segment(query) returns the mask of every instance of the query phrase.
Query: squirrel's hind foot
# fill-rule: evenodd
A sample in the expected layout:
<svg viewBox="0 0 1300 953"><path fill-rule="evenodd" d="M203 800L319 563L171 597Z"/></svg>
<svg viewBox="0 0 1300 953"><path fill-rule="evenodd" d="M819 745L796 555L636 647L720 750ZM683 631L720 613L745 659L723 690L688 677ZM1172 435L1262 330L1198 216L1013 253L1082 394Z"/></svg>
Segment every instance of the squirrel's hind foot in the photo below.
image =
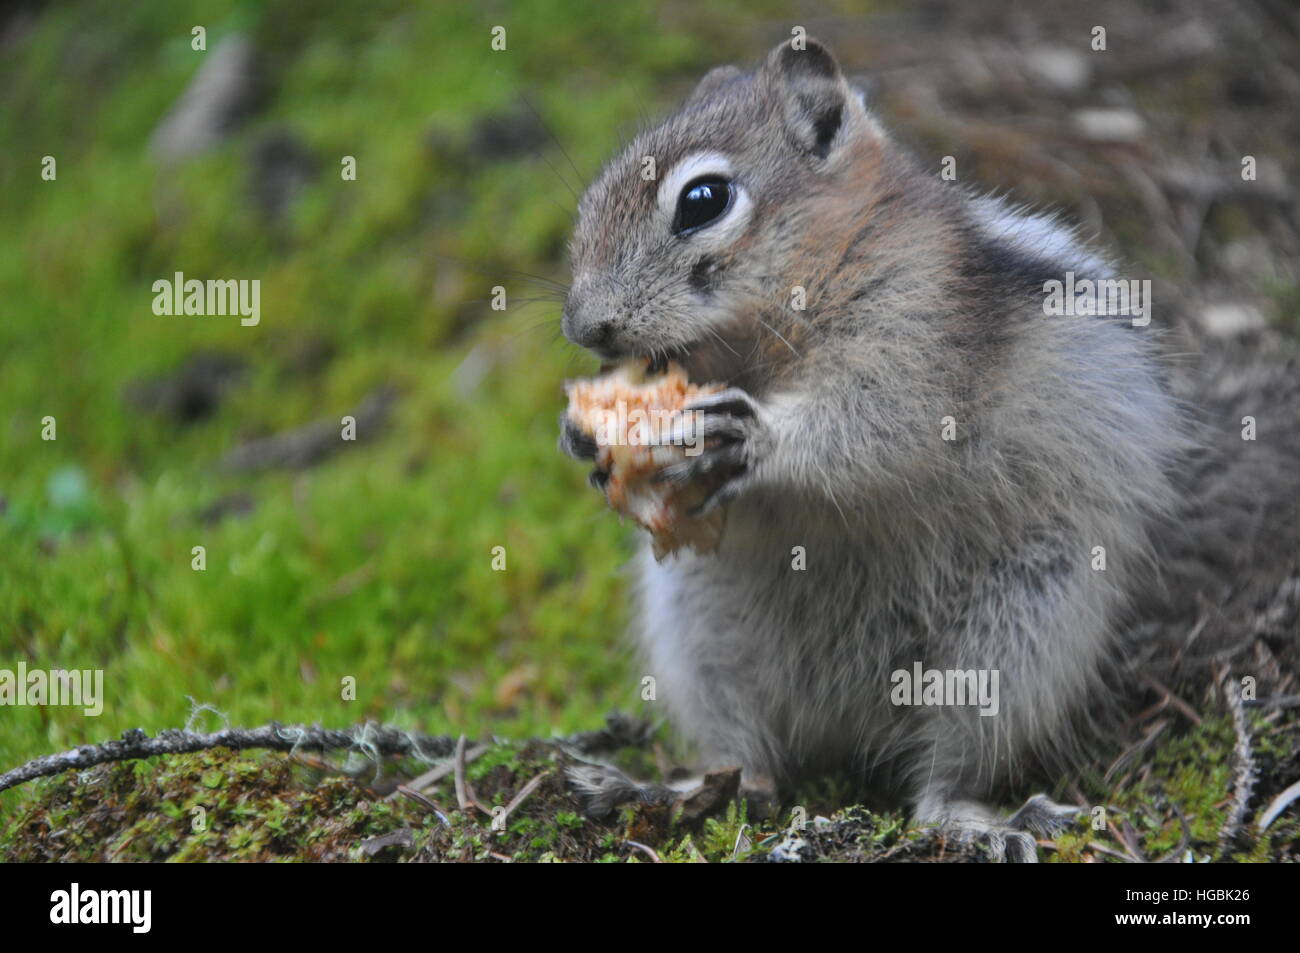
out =
<svg viewBox="0 0 1300 953"><path fill-rule="evenodd" d="M1036 863L1038 859L1035 835L1054 835L1065 829L1079 812L1079 808L1055 803L1042 794L1035 794L1022 807L1006 819L1001 819L983 805L966 801L952 801L930 806L919 812L921 822L935 825L940 835L949 843L964 848L981 847L991 861L1001 863Z"/></svg>

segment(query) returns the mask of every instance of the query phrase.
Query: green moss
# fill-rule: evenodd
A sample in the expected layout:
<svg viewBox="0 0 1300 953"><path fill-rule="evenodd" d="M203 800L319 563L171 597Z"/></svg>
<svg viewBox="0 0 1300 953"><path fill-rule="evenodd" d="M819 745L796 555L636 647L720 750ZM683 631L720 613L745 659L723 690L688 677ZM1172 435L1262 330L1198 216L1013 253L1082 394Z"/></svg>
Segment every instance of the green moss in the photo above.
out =
<svg viewBox="0 0 1300 953"><path fill-rule="evenodd" d="M1096 841L1117 852L1128 853L1125 843L1114 831L1115 824L1136 836L1135 846L1147 860L1173 856L1185 859L1246 862L1295 858L1298 848L1296 820L1283 816L1262 836L1248 823L1239 842L1224 850L1219 841L1234 796L1237 767L1234 754L1235 734L1227 713L1211 713L1198 726L1184 725L1166 732L1141 765L1142 769L1127 776L1118 787L1106 787L1094 778L1085 787L1105 809L1106 830L1088 829L1086 835L1072 833L1057 839L1058 860L1077 860L1089 841ZM1268 721L1259 711L1247 714L1251 729L1252 749L1258 775L1250 803L1251 813L1260 811L1293 774L1300 735L1300 719L1291 713ZM1086 817L1080 825L1088 828Z"/></svg>
<svg viewBox="0 0 1300 953"><path fill-rule="evenodd" d="M6 708L0 768L142 726L151 732L186 723L193 699L216 705L236 725L302 721L344 726L372 718L433 733L522 738L593 728L610 708L636 706L637 675L622 642L632 531L604 513L581 470L553 450L563 379L595 368L557 339L558 301L540 300L525 274L563 282L574 178L588 178L641 115L653 115L719 61L752 61L768 41L735 25L789 17L788 3L726 0L707 6L526 0L501 9L511 35L508 55L486 50L491 17L474 6L377 0L358 18L355 4L189 0L151 6L71 0L43 6L0 58L0 178L7 227L0 232L0 409L0 668L22 661L104 670L108 705L98 718L67 708ZM409 826L415 846L398 857L646 860L625 841L639 839L677 859L729 859L741 822L729 815L685 833L656 811L628 811L609 826L585 822L553 773L502 831L454 810L451 829L405 800L379 801L353 782L315 775L286 758L209 755L124 764L0 794L0 854L16 859L357 859L360 840ZM885 108L987 185L1051 204L1095 200L1123 252L1161 276L1187 267L1153 229L1127 178L1066 157L1033 164L1033 124L961 140L940 114L918 115L884 83ZM1155 856L1178 845L1185 814L1195 857L1214 856L1232 773L1228 724L1213 718L1200 728L1160 739L1147 774L1088 789ZM237 31L255 40L267 73L262 109L207 155L164 170L148 155L149 136L204 61L188 44L193 24L208 26L210 48ZM401 392L388 430L299 473L225 474L218 461L244 440L344 414L381 383ZM127 392L205 349L230 353L245 362L245 375L208 417L189 423L136 406ZM178 270L199 277L255 277L262 281L262 324L152 315L150 282ZM267 134L292 133L321 165L280 220L267 221L249 197L249 154ZM836 814L857 798L845 785L821 784L794 801L842 823L839 850L865 859L921 843L897 815ZM498 807L554 760L524 744L496 746L467 769L483 803ZM548 138L534 149L491 157L470 153L474 130L520 108L525 93L577 169ZM1298 774L1296 736L1260 726L1261 804ZM1196 82L1133 91L1140 104L1201 110L1220 80L1208 71ZM1295 810L1231 859L1297 857ZM1215 203L1205 228L1219 242L1266 230L1232 203ZM1300 331L1297 288L1269 288L1278 325ZM1252 127L1250 149L1287 158L1286 128ZM657 754L641 749L618 758L634 777L655 777ZM760 859L780 837L776 826L755 822L746 833ZM1075 832L1060 837L1055 860L1085 859L1087 839ZM336 173L341 155L357 156L358 180L345 184ZM247 498L249 512L203 515L230 498ZM483 303L496 283L509 291L505 313ZM58 159L56 182L36 178L43 155ZM191 570L192 546L207 547L207 571ZM57 418L58 440L39 439L44 415ZM506 546L508 570L491 571L493 546ZM446 781L435 794L444 811L456 800ZM342 699L343 679L355 679L356 700ZM191 827L197 809L208 811L208 830Z"/></svg>
<svg viewBox="0 0 1300 953"><path fill-rule="evenodd" d="M7 104L0 114L0 182L8 199L0 242L0 285L11 320L0 322L0 475L0 609L11 668L17 659L104 671L109 703L97 719L69 709L9 709L0 738L0 767L142 727L151 732L185 723L192 698L218 706L236 724L290 721L351 724L371 717L436 733L531 737L592 727L608 709L633 705L637 686L620 642L632 529L605 515L582 470L553 449L564 379L595 368L558 339L558 302L539 300L525 273L561 280L572 195L551 166L573 176L557 144L499 156L467 155L475 126L534 106L579 169L594 171L629 118L668 100L727 47L748 56L748 43L722 28L747 2L668 16L647 0L609 5L530 0L509 10L509 54L488 50L490 19L470 5L372 4L361 18L351 4L181 0L146 16L102 0L76 0L42 9L0 63ZM258 44L268 93L259 112L206 155L161 171L147 149L152 131L204 60L188 45L193 24L207 25L209 50L238 30ZM244 440L348 413L379 384L395 385L402 394L387 431L301 473L224 474L216 464ZM138 407L126 396L135 382L172 372L193 352L216 349L243 359L247 372L210 416L189 424ZM262 280L262 323L152 315L150 282L173 273ZM321 168L278 222L267 221L249 197L249 152L277 129L296 135ZM206 521L200 514L217 501L243 493L252 511ZM357 156L358 179L345 183L337 174L340 155ZM506 312L487 308L488 288L508 288ZM57 181L36 178L45 154L57 157ZM40 440L42 416L56 417L58 440ZM207 547L207 571L191 570L192 546ZM506 546L508 570L491 571L493 546ZM344 677L357 680L356 701L340 698ZM457 375L469 355L482 374ZM3 793L0 812L22 798Z"/></svg>
<svg viewBox="0 0 1300 953"><path fill-rule="evenodd" d="M859 805L834 807L829 798L840 782L810 785L797 815L790 804L775 818L750 820L744 803L734 803L687 825L666 805L627 805L609 822L591 821L562 782L566 757L550 743L496 743L473 763L472 793L489 810L508 803L535 777L541 782L498 830L488 810L458 810L454 773L425 792L447 820L404 797L387 797L361 783L281 755L210 752L109 765L29 785L25 802L0 831L0 858L13 861L84 860L182 861L467 860L643 862L649 859L634 843L649 846L663 862L749 862L766 860L777 847L806 861L930 861L987 859L981 846L949 843L931 831L911 827L900 812L878 812ZM1110 791L1105 806L1106 828L1094 829L1090 813L1055 838L1043 856L1051 862L1116 861L1131 844L1148 860L1190 852L1195 860L1274 861L1300 856L1300 819L1291 811L1274 823L1265 837L1248 828L1242 841L1222 856L1217 845L1233 780L1231 723L1222 715L1162 738L1141 770ZM1252 804L1257 810L1288 782L1297 757L1300 716L1266 719L1251 715L1259 780ZM424 765L393 763L382 771L384 792L399 778L422 772ZM367 851L366 840L402 832L400 843ZM803 830L791 828L801 815Z"/></svg>

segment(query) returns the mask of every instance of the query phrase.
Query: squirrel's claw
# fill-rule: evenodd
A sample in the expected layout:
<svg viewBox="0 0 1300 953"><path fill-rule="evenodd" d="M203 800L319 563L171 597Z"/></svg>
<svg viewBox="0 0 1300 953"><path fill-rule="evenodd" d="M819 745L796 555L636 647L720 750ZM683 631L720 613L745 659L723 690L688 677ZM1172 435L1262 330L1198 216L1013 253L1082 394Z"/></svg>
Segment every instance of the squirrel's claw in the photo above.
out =
<svg viewBox="0 0 1300 953"><path fill-rule="evenodd" d="M704 450L695 456L687 458L680 463L668 465L655 473L651 480L656 483L671 483L679 485L686 484L706 475L724 472L730 477L742 473L747 467L745 446L739 442L729 442Z"/></svg>
<svg viewBox="0 0 1300 953"><path fill-rule="evenodd" d="M751 482L753 468L763 442L757 438L765 431L764 415L761 407L750 395L737 388L730 388L689 402L683 409L684 419L669 436L669 442L703 446L699 452L665 468L655 475L656 482L688 483L703 477L722 475L724 479L705 500L689 511L691 516L703 516L737 497Z"/></svg>
<svg viewBox="0 0 1300 953"><path fill-rule="evenodd" d="M560 420L560 435L558 444L560 451L575 459L584 460L594 459L597 452L597 445L594 439L580 429L572 420L566 411L561 413Z"/></svg>
<svg viewBox="0 0 1300 953"><path fill-rule="evenodd" d="M987 809L970 802L940 802L923 810L923 822L934 823L938 832L947 842L960 847L982 847L988 858L996 862L1037 863L1037 852L1034 834L1054 836L1070 826L1081 812L1077 807L1056 804L1042 794L1036 794L1009 818L1000 819Z"/></svg>
<svg viewBox="0 0 1300 953"><path fill-rule="evenodd" d="M757 418L761 412L756 401L745 391L733 387L695 399L684 406L684 412L701 411L710 414L722 415L739 418Z"/></svg>

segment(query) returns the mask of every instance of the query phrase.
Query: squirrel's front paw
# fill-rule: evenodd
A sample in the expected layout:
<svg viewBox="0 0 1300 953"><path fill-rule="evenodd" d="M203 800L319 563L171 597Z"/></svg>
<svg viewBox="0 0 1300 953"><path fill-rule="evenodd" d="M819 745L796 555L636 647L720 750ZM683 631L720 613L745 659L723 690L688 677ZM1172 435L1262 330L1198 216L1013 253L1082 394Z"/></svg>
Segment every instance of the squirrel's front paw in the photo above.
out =
<svg viewBox="0 0 1300 953"><path fill-rule="evenodd" d="M655 475L655 481L685 484L706 477L717 483L716 489L690 512L692 516L703 515L734 499L753 481L755 468L764 455L770 430L765 409L750 395L737 388L730 388L689 402L683 409L683 420L670 434L667 441L687 447L687 458L681 462L667 466Z"/></svg>
<svg viewBox="0 0 1300 953"><path fill-rule="evenodd" d="M595 440L578 426L565 410L560 416L560 434L558 445L561 452L574 459L581 460L594 460L598 451L598 446ZM592 487L603 491L610 474L596 465L589 474L589 482Z"/></svg>
<svg viewBox="0 0 1300 953"><path fill-rule="evenodd" d="M595 458L598 448L596 442L591 436L587 434L573 421L568 412L564 410L560 416L559 424L560 428L560 435L558 443L561 452L575 459L582 460L589 460Z"/></svg>

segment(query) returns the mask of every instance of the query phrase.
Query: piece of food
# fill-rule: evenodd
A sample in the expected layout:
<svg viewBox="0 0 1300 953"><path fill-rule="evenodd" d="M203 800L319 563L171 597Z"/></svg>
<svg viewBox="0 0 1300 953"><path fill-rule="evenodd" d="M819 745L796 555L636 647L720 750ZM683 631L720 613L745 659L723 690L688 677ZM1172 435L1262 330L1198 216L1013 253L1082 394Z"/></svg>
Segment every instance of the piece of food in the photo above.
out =
<svg viewBox="0 0 1300 953"><path fill-rule="evenodd" d="M657 560L686 546L701 554L717 550L725 523L725 510L721 507L699 518L688 515L721 483L721 476L706 477L683 484L653 481L655 474L666 466L684 461L704 447L693 435L679 443L665 443L682 422L690 423L682 409L691 401L723 389L721 385L692 385L679 365L670 362L663 374L648 373L646 361L627 362L600 376L566 383L569 419L597 444L595 465L609 476L604 488L608 502L617 512L629 516L652 534L653 551Z"/></svg>

